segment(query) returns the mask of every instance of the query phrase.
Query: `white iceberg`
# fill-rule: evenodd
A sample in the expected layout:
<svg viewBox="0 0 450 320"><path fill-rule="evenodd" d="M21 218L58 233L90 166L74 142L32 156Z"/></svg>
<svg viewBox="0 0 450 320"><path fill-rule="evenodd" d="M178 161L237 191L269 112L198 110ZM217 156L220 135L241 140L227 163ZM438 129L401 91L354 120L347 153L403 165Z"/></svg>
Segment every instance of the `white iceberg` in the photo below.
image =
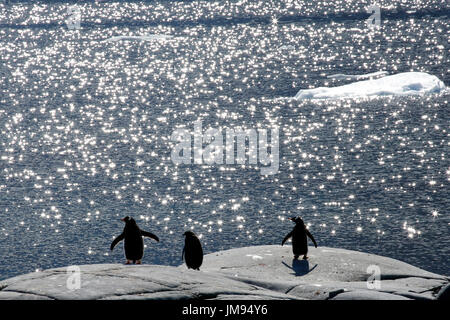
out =
<svg viewBox="0 0 450 320"><path fill-rule="evenodd" d="M420 95L430 93L438 93L444 91L446 88L445 84L436 76L421 72L405 72L380 78L354 82L349 84L335 87L320 87L312 89L300 89L294 98L299 100L304 99L329 99L352 98L363 97L392 96Z"/></svg>

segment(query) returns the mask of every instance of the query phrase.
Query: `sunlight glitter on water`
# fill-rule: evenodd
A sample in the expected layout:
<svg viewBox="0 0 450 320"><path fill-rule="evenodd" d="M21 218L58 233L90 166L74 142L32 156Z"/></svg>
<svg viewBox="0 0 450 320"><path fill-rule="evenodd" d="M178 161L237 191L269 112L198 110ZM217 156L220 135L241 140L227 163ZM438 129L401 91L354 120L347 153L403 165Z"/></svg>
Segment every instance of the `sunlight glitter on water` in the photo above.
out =
<svg viewBox="0 0 450 320"><path fill-rule="evenodd" d="M87 3L80 5L83 19L81 30L67 30L60 17L66 16L66 4L14 4L14 9L1 5L0 51L1 65L0 127L1 211L7 218L3 223L0 239L14 247L2 247L3 252L19 252L37 244L30 260L31 268L48 266L38 256L43 252L58 264L117 261L120 252L107 255L110 238L124 227L118 219L126 215L133 215L142 227L164 235L165 241L148 247L150 262L176 264L183 230L191 229L199 233L207 251L256 244L279 243L279 234L293 227L285 217L303 215L321 244L352 248L356 241L361 249L421 263L414 256L414 248L424 246L431 256L436 249L445 257L445 247L435 249L431 244L436 237L449 231L447 221L449 169L448 160L448 95L406 98L395 97L319 102L277 100L294 96L299 89L341 85L342 81L325 77L333 73L362 74L382 70L390 72L426 71L448 82L445 32L449 21L438 16L411 19L387 18L381 31L368 34L364 21L352 18L338 20L339 14L359 13L362 4L287 1L281 8L272 2L197 2L189 3ZM194 120L204 119L204 128L268 128L276 125L280 127L280 173L273 177L260 176L256 167L248 164L231 166L176 166L170 161L171 133L180 126L192 130ZM51 243L64 243L73 254L71 259L51 250ZM410 250L400 250L395 243L413 243ZM382 235L391 237L392 244L379 245ZM148 35L171 35L168 39L149 39ZM435 10L434 4L426 2L416 6ZM19 236L26 227L29 238L23 239ZM104 41L117 36L130 37L115 41ZM305 21L293 19L297 15L309 17Z"/></svg>

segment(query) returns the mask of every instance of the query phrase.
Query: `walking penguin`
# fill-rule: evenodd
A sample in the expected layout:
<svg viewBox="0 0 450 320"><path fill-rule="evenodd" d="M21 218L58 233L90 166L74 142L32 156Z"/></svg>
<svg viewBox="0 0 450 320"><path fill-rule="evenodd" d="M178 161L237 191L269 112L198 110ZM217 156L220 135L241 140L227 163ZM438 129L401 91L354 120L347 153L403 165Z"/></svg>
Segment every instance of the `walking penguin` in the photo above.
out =
<svg viewBox="0 0 450 320"><path fill-rule="evenodd" d="M124 240L124 249L126 260L126 264L130 264L132 260L132 262L137 264L141 264L141 260L143 256L144 252L144 245L143 236L149 237L159 242L159 238L155 235L149 232L144 231L139 228L136 222L133 218L127 216L121 220L126 223L123 232L118 237L114 239L110 246L110 250L113 250L117 243Z"/></svg>
<svg viewBox="0 0 450 320"><path fill-rule="evenodd" d="M186 264L189 269L199 270L203 260L203 252L202 247L200 241L193 231L187 231L184 233L185 239L185 245L183 249L182 255L182 259L184 258Z"/></svg>
<svg viewBox="0 0 450 320"><path fill-rule="evenodd" d="M307 239L307 235L312 241L317 249L317 243L312 235L307 229L301 217L296 217L288 218L295 223L295 227L293 229L290 233L286 235L282 242L282 247L288 239L292 237L292 247L294 255L294 259L298 259L299 255L304 255L303 259L305 260L308 259L307 254L308 250Z"/></svg>

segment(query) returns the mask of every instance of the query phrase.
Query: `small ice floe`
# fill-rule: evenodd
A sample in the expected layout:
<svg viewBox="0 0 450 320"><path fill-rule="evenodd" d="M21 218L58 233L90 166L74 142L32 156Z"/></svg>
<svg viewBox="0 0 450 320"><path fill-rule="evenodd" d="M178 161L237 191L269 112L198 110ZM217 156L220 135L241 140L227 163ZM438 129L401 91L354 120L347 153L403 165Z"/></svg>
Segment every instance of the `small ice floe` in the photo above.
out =
<svg viewBox="0 0 450 320"><path fill-rule="evenodd" d="M389 73L385 71L378 71L372 73L360 75L356 75L338 74L328 75L327 77L328 79L343 80L356 80L371 79L380 78L385 76Z"/></svg>
<svg viewBox="0 0 450 320"><path fill-rule="evenodd" d="M310 89L300 89L294 98L298 100L307 99L330 99L353 98L375 97L386 96L396 96L419 95L442 92L447 89L445 85L438 77L422 72L406 72L387 76L378 79L374 79L359 81L344 85L335 87L321 87Z"/></svg>
<svg viewBox="0 0 450 320"><path fill-rule="evenodd" d="M264 258L258 255L250 254L245 255L248 257L252 257L253 260L260 260Z"/></svg>
<svg viewBox="0 0 450 320"><path fill-rule="evenodd" d="M174 39L174 36L170 35L158 34L149 34L151 35L135 36L114 36L104 40L101 42L108 42L125 40L138 41L146 41L165 40Z"/></svg>
<svg viewBox="0 0 450 320"><path fill-rule="evenodd" d="M292 45L283 45L278 48L281 50L295 50L295 47Z"/></svg>

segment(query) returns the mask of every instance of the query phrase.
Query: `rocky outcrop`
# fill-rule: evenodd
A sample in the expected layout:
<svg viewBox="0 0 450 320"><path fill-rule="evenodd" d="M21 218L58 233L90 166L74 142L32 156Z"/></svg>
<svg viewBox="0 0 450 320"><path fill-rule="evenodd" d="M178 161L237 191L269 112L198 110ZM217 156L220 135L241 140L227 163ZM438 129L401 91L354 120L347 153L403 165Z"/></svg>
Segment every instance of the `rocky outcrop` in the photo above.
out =
<svg viewBox="0 0 450 320"><path fill-rule="evenodd" d="M366 253L326 247L310 248L309 260L293 260L290 247L270 246L258 246L227 250L206 255L200 271L187 270L184 265L177 267L154 265L128 265L112 264L80 265L74 274L69 268L57 268L14 277L0 282L0 299L193 299L334 299L435 299L437 295L450 282L448 277L428 272L397 260Z"/></svg>

